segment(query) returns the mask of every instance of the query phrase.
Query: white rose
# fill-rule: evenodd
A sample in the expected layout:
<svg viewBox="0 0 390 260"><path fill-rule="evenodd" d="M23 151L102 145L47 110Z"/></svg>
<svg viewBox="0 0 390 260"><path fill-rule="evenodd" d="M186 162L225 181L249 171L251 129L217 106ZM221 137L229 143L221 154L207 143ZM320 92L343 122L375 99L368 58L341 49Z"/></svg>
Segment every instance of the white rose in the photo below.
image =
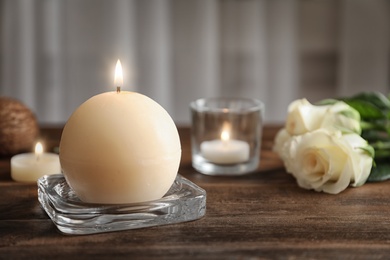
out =
<svg viewBox="0 0 390 260"><path fill-rule="evenodd" d="M285 128L283 128L279 130L276 135L274 141L273 151L275 151L278 155L282 156L284 149L285 151L284 147L291 137L291 136L287 131Z"/></svg>
<svg viewBox="0 0 390 260"><path fill-rule="evenodd" d="M283 128L279 130L275 137L274 142L273 151L276 152L283 161L287 158L287 153L288 149L286 147L290 140L291 136L285 128Z"/></svg>
<svg viewBox="0 0 390 260"><path fill-rule="evenodd" d="M361 120L359 112L358 112L347 104L341 101L329 106L328 106L325 114L321 124L321 128L333 128L340 131L345 132L353 132L359 134L361 133L361 129L360 120Z"/></svg>
<svg viewBox="0 0 390 260"><path fill-rule="evenodd" d="M289 106L288 109L288 113L286 123L286 129L290 135L296 135L303 134L312 130L317 129L321 126L322 119L325 113L326 109L325 107L315 107L309 102L305 99L294 100Z"/></svg>
<svg viewBox="0 0 390 260"><path fill-rule="evenodd" d="M340 131L330 131L325 129L321 129L301 135L292 137L285 146L286 152L284 161L287 170L297 179L298 185L304 188L327 192L327 193L336 194L342 191L350 185L355 186L359 186L365 183L370 173L373 160L371 156L361 148L367 148L369 143L357 134L347 134L343 135Z"/></svg>
<svg viewBox="0 0 390 260"><path fill-rule="evenodd" d="M322 128L330 128L347 132L351 131L360 134L361 130L360 123L360 114L354 109L347 104L341 101L334 103L336 104L329 105L317 106L313 105L305 99L301 99L293 102L289 105L286 123L286 128L290 135L299 135Z"/></svg>

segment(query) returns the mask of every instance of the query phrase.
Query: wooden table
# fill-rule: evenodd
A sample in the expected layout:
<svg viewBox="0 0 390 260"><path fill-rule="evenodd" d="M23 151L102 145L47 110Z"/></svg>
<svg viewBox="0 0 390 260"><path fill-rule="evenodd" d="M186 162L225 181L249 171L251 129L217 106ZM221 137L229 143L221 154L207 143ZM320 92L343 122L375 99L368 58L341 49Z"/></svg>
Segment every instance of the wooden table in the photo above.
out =
<svg viewBox="0 0 390 260"><path fill-rule="evenodd" d="M261 165L256 173L240 177L212 177L197 173L191 166L189 128L180 128L183 152L180 173L203 188L207 191L207 212L204 218L192 222L149 228L83 236L69 236L59 232L40 206L37 199L37 186L33 184L14 183L9 177L9 158L2 158L0 165L0 259L33 258L108 258L149 259L153 258L176 259L205 259L288 258L377 259L390 257L390 182L370 183L358 188L350 188L338 195L329 195L299 188L292 176L286 173L280 161L271 150L273 140L277 127L268 126L264 130ZM46 128L42 130L42 137L48 141L51 147L58 145L61 132L60 128Z"/></svg>

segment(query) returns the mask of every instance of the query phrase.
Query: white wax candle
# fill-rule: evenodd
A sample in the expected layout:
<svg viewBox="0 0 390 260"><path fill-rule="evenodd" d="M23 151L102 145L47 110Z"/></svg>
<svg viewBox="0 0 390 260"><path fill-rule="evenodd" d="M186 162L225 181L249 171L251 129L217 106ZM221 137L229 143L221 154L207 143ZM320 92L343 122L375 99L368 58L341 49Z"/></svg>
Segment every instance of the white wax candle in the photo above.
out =
<svg viewBox="0 0 390 260"><path fill-rule="evenodd" d="M181 149L180 140L177 129L171 117L161 106L148 97L134 92L121 91L119 86L117 91L109 92L97 95L84 102L71 116L65 126L62 135L60 145L60 159L62 169L68 183L80 199L86 202L97 203L113 203L111 204L141 202L159 199L168 191L177 175L181 156ZM116 84L120 85L121 80L115 79Z"/></svg>
<svg viewBox="0 0 390 260"><path fill-rule="evenodd" d="M224 130L221 135L221 140L217 140L205 141L201 143L200 148L202 156L207 160L213 163L220 164L232 164L244 162L248 160L250 151L249 144L246 142L238 140L231 140L229 136L230 136L228 131Z"/></svg>
<svg viewBox="0 0 390 260"><path fill-rule="evenodd" d="M42 153L42 151L38 151L40 143L37 143L36 149L36 153L27 153L16 155L11 158L11 176L13 180L20 182L35 182L41 177L45 175L56 174L61 173L61 169L58 155L51 153Z"/></svg>
<svg viewBox="0 0 390 260"><path fill-rule="evenodd" d="M204 158L211 162L218 164L231 164L244 162L249 159L249 146L246 142L238 140L230 140L226 141L220 140L214 140L210 141L206 141L201 143L201 153Z"/></svg>

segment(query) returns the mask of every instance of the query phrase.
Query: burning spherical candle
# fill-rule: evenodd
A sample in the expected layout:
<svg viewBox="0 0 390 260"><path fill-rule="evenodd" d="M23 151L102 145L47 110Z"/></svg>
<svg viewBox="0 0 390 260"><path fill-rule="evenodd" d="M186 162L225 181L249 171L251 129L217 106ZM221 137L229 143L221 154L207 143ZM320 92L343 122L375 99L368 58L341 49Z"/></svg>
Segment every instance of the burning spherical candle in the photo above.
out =
<svg viewBox="0 0 390 260"><path fill-rule="evenodd" d="M11 176L13 180L20 182L35 182L41 177L45 175L56 174L61 173L59 158L57 154L49 153L43 153L43 149L42 145L39 141L35 147L35 153L27 153L16 155L11 158Z"/></svg>
<svg viewBox="0 0 390 260"><path fill-rule="evenodd" d="M123 80L116 77L117 91L109 92L94 96L81 105L71 116L65 126L62 135L60 145L60 156L61 166L67 182L81 200L92 203L107 203L111 204L144 202L161 198L169 189L176 178L181 156L181 150L180 141L177 129L171 117L158 103L143 95L135 92L121 91L119 83ZM115 73L122 74L121 69Z"/></svg>

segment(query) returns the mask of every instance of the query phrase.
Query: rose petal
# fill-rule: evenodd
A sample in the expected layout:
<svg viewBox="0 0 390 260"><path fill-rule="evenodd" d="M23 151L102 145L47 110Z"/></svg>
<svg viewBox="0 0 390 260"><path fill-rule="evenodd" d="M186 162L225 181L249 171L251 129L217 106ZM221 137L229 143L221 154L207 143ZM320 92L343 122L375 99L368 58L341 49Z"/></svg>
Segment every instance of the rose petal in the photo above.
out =
<svg viewBox="0 0 390 260"><path fill-rule="evenodd" d="M357 186L365 182L371 169L372 162L372 158L365 153L361 148L366 146L367 142L357 134L342 135L340 131L333 132L328 129L320 129L300 135L290 137L283 148L284 152L284 162L286 166L286 170L292 174L297 180L299 186L305 188L335 194L340 192L350 185Z"/></svg>

